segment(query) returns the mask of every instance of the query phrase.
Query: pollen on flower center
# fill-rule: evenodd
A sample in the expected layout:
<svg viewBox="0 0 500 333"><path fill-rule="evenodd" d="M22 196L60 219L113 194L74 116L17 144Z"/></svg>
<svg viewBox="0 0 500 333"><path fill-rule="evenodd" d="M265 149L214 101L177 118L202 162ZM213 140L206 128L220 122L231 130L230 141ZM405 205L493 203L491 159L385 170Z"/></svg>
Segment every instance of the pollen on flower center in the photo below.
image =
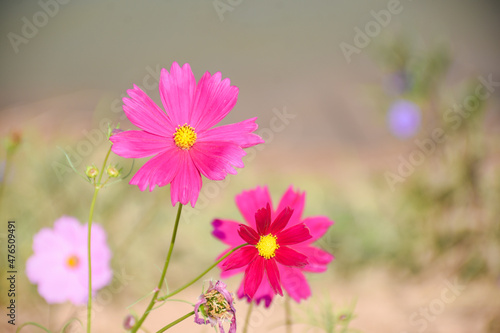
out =
<svg viewBox="0 0 500 333"><path fill-rule="evenodd" d="M269 259L275 256L275 252L279 247L279 246L276 242L277 237L271 234L269 234L265 236L261 236L259 241L256 246L259 252L259 255L265 258L265 259Z"/></svg>
<svg viewBox="0 0 500 333"><path fill-rule="evenodd" d="M78 267L80 262L79 258L75 255L73 255L69 257L66 262L69 267L74 269Z"/></svg>
<svg viewBox="0 0 500 333"><path fill-rule="evenodd" d="M189 149L193 146L197 139L197 135L194 128L186 124L185 124L181 126L179 125L173 135L174 141L177 146L182 149Z"/></svg>

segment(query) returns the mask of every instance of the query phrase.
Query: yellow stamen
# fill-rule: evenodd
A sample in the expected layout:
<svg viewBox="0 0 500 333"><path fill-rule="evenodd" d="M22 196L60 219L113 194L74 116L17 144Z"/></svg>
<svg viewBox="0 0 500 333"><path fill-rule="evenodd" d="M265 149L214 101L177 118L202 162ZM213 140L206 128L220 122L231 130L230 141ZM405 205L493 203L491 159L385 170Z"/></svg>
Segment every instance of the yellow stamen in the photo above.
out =
<svg viewBox="0 0 500 333"><path fill-rule="evenodd" d="M73 255L69 257L66 262L69 267L71 268L75 268L79 266L79 262L80 262L79 258L75 255Z"/></svg>
<svg viewBox="0 0 500 333"><path fill-rule="evenodd" d="M277 237L273 235L269 234L265 236L261 236L259 241L256 246L259 252L259 255L265 258L265 259L269 259L273 257L275 257L275 252L279 247L279 246L276 242Z"/></svg>
<svg viewBox="0 0 500 333"><path fill-rule="evenodd" d="M182 125L184 126L178 126L175 133L173 135L174 141L177 146L182 149L189 149L193 146L197 139L197 135L194 128L186 124Z"/></svg>

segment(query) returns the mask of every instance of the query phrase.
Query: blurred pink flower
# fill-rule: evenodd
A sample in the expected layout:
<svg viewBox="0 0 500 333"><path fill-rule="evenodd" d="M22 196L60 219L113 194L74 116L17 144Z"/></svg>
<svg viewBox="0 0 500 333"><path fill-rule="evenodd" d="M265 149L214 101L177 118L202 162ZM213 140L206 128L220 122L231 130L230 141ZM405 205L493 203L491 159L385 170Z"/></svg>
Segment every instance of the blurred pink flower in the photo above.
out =
<svg viewBox="0 0 500 333"><path fill-rule="evenodd" d="M80 224L76 218L64 216L55 221L53 229L43 228L34 236L33 245L34 254L26 261L26 275L31 282L38 285L38 293L50 304L68 301L78 305L87 303L88 294L88 275L87 242L88 226ZM103 228L97 224L92 224L92 287L94 291L102 288L111 282L113 273L110 266L111 252L106 242L106 234Z"/></svg>
<svg viewBox="0 0 500 333"><path fill-rule="evenodd" d="M230 79L221 80L221 72L212 75L207 71L197 83L188 63L181 67L174 61L169 72L162 68L159 86L160 94L166 114L137 86L127 92L131 98L124 98L124 111L129 120L142 130L125 131L111 136L113 152L125 158L139 158L156 155L141 167L129 183L138 185L142 192L149 187L151 192L156 185L161 186L171 184L171 199L173 206L178 202L185 204L189 202L194 207L202 185L201 173L210 180L223 180L227 174L236 174L234 167L244 168L242 157L246 155L243 149L265 142L257 135L252 133L258 128L255 117L238 123L211 128L225 117L236 104L239 88L230 85Z"/></svg>
<svg viewBox="0 0 500 333"><path fill-rule="evenodd" d="M276 210L271 209L271 221L275 220L287 206L294 210L288 222L289 229L302 223L308 228L312 237L304 242L292 246L294 250L307 256L308 264L302 267L294 267L283 265L277 265L281 281L281 285L290 296L299 303L301 299L306 299L311 295L311 291L303 272L325 272L328 264L333 258L331 254L311 245L315 241L325 234L328 229L333 223L330 219L324 216L316 216L302 219L302 214L305 202L305 192L293 191L293 186L289 188L283 196ZM268 204L272 205L272 201L267 187L258 187L252 190L243 192L236 197L236 203L247 225L253 228L257 228L255 212ZM222 256L233 248L246 242L238 233L240 223L235 221L217 219L212 222L214 228L213 235L231 247L220 255ZM270 305L275 294L269 279L263 279L252 298L245 294L244 280L241 284L237 294L240 299L246 297L248 302L255 301L258 305L263 299L267 308ZM244 271L245 267L222 272L221 277L226 278ZM219 266L222 270L224 261Z"/></svg>
<svg viewBox="0 0 500 333"><path fill-rule="evenodd" d="M201 325L210 323L213 328L217 323L221 333L225 333L223 326L224 321L230 322L230 326L229 333L235 333L237 328L236 323L236 310L234 307L232 294L226 289L226 285L221 281L217 281L214 285L211 280L209 287L204 294L200 295L199 300L194 309L195 313L195 323Z"/></svg>

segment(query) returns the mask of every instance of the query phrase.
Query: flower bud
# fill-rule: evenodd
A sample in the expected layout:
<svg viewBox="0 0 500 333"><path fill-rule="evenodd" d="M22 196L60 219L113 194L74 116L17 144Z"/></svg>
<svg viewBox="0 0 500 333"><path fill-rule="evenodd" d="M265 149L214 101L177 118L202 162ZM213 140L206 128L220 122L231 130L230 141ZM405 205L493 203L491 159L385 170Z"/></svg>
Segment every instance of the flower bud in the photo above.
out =
<svg viewBox="0 0 500 333"><path fill-rule="evenodd" d="M120 174L121 169L118 169L114 166L110 165L106 170L107 173L110 178L115 178L119 176Z"/></svg>
<svg viewBox="0 0 500 333"><path fill-rule="evenodd" d="M134 326L136 322L136 321L135 317L129 314L129 315L126 316L124 321L123 323L123 327L127 330L131 330Z"/></svg>
<svg viewBox="0 0 500 333"><path fill-rule="evenodd" d="M87 166L86 173L87 177L91 179L96 178L98 176L99 172L99 170L94 166Z"/></svg>

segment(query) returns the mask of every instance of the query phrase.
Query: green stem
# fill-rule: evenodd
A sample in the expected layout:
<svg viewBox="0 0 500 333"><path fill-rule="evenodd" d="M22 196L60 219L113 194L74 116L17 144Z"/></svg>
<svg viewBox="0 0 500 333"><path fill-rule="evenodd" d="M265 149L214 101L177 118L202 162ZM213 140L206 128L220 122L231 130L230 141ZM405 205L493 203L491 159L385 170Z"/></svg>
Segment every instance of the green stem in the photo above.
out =
<svg viewBox="0 0 500 333"><path fill-rule="evenodd" d="M5 163L4 171L1 179L0 186L0 202L3 195L4 190L8 175L10 170L11 160L12 153L7 152Z"/></svg>
<svg viewBox="0 0 500 333"><path fill-rule="evenodd" d="M193 311L183 316L172 322L166 326L161 329L156 332L159 333L160 333L165 331L177 324L193 315L194 315L195 312Z"/></svg>
<svg viewBox="0 0 500 333"><path fill-rule="evenodd" d="M91 320L92 298L92 276L91 271L92 273L91 262L91 229L94 210L97 195L99 191L99 187L96 185L93 196L89 215L88 228L88 233L87 244L88 250L87 254L88 260L88 292L87 315L87 333L91 333Z"/></svg>
<svg viewBox="0 0 500 333"><path fill-rule="evenodd" d="M88 263L88 292L87 315L87 333L91 333L91 321L92 299L92 277L91 254L91 230L95 205L98 193L101 188L101 182L104 171L105 166L109 157L111 150L111 146L107 153L103 163L103 167L101 169L97 183L96 183L89 213L88 226L87 251Z"/></svg>
<svg viewBox="0 0 500 333"><path fill-rule="evenodd" d="M183 206L180 202L179 205L175 222L173 231L170 245L166 260L161 277L155 292L150 302L143 315L132 329L131 333L136 333L149 314L155 303L164 281L169 264L172 253L174 246L178 227Z"/></svg>
<svg viewBox="0 0 500 333"><path fill-rule="evenodd" d="M193 284L200 279L206 274L223 260L240 248L249 244L245 243L236 247L223 256L194 279L188 283L176 290L171 293L170 293L165 296L157 298L158 301L162 301L167 299L177 294Z"/></svg>
<svg viewBox="0 0 500 333"><path fill-rule="evenodd" d="M249 306L245 320L244 326L243 329L243 333L247 333L249 323L254 304L253 301L252 301Z"/></svg>
<svg viewBox="0 0 500 333"><path fill-rule="evenodd" d="M291 308L290 299L289 295L285 295L285 305L284 303L285 311L285 321L286 333L291 333L292 331L292 323Z"/></svg>

